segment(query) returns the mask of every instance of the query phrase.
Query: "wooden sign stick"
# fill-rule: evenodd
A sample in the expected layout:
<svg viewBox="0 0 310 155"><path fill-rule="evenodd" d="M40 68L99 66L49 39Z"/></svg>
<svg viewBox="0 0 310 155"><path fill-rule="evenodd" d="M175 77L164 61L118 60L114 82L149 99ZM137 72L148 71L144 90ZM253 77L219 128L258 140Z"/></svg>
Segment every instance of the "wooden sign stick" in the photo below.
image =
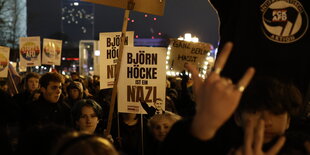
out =
<svg viewBox="0 0 310 155"><path fill-rule="evenodd" d="M108 121L107 128L105 132L105 135L109 135L111 130L113 116L115 103L116 99L117 91L117 87L119 76L120 69L121 65L121 61L124 47L125 40L127 27L128 23L128 19L130 11L134 9L134 0L129 0L128 3L127 8L124 15L123 22L122 30L121 43L119 49L119 54L116 67L115 74L115 79L113 87L112 96L110 106Z"/></svg>

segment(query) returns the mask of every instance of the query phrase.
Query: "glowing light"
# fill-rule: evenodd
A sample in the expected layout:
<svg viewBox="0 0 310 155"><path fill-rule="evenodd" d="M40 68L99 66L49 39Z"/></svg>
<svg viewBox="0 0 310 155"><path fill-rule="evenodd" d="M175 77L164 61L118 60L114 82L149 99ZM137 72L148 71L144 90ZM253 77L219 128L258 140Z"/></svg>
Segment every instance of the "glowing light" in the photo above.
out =
<svg viewBox="0 0 310 155"><path fill-rule="evenodd" d="M159 31L158 35L162 35L161 31L160 33Z"/></svg>
<svg viewBox="0 0 310 155"><path fill-rule="evenodd" d="M199 40L195 35L192 39L192 42L199 42Z"/></svg>
<svg viewBox="0 0 310 155"><path fill-rule="evenodd" d="M137 36L136 34L135 38L139 38L138 34Z"/></svg>
<svg viewBox="0 0 310 155"><path fill-rule="evenodd" d="M146 15L145 13L144 17L148 17L147 13Z"/></svg>
<svg viewBox="0 0 310 155"><path fill-rule="evenodd" d="M136 22L134 21L136 20L131 20L132 23Z"/></svg>
<svg viewBox="0 0 310 155"><path fill-rule="evenodd" d="M183 40L185 39L181 36L177 39L179 40Z"/></svg>
<svg viewBox="0 0 310 155"><path fill-rule="evenodd" d="M158 19L155 17L152 19L155 21Z"/></svg>
<svg viewBox="0 0 310 155"><path fill-rule="evenodd" d="M79 2L74 2L73 4L74 6L78 6L79 4Z"/></svg>
<svg viewBox="0 0 310 155"><path fill-rule="evenodd" d="M95 55L96 56L100 56L100 50L95 50L94 56Z"/></svg>
<svg viewBox="0 0 310 155"><path fill-rule="evenodd" d="M192 40L192 36L191 33L185 33L184 37L186 38L183 40L187 41L191 41Z"/></svg>

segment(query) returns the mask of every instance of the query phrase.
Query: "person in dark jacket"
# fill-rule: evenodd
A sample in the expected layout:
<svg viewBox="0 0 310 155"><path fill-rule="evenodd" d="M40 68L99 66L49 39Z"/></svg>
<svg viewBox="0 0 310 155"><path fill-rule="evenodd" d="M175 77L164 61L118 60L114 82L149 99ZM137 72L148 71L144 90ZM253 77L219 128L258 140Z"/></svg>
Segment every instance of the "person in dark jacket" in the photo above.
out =
<svg viewBox="0 0 310 155"><path fill-rule="evenodd" d="M71 126L70 111L70 109L67 104L63 101L63 97L61 96L62 88L62 83L64 82L63 75L62 77L59 73L53 72L49 72L47 73L46 73L41 77L39 82L41 87L40 88L41 94L38 100L35 101L30 104L27 108L27 117L26 115L27 126L40 126L38 127L48 124L54 124L66 126Z"/></svg>

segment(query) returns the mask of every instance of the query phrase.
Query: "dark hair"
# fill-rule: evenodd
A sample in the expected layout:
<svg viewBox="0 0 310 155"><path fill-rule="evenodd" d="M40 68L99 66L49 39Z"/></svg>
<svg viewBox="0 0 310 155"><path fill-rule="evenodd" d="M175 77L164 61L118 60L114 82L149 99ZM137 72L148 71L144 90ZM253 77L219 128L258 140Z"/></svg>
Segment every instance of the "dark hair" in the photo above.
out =
<svg viewBox="0 0 310 155"><path fill-rule="evenodd" d="M74 104L74 105L71 112L72 117L73 121L73 123L80 119L80 118L82 114L81 112L83 107L87 106L92 107L95 113L99 120L100 119L101 119L103 114L102 113L102 109L100 105L95 101L91 99L83 99L81 100Z"/></svg>
<svg viewBox="0 0 310 155"><path fill-rule="evenodd" d="M71 76L74 75L78 75L79 77L79 73L75 72L71 72L70 74Z"/></svg>
<svg viewBox="0 0 310 155"><path fill-rule="evenodd" d="M249 112L253 112L258 111L267 110L275 114L282 114L287 112L289 116L293 116L298 114L302 103L302 97L300 92L293 84L287 83L282 82L277 79L270 77L255 77L250 84L244 92L243 96L242 96L240 104L237 110L237 114L245 111Z"/></svg>
<svg viewBox="0 0 310 155"><path fill-rule="evenodd" d="M39 80L40 86L46 88L47 88L47 87L49 84L49 82L57 82L64 83L64 78L61 74L54 72L50 72L43 74Z"/></svg>
<svg viewBox="0 0 310 155"><path fill-rule="evenodd" d="M86 133L75 132L71 132L71 133L61 137L57 145L56 144L50 154L53 155L80 155L84 154L93 155L102 155L100 154L109 155L118 155L118 153L113 144L106 139L103 138L99 136L94 135L90 135Z"/></svg>
<svg viewBox="0 0 310 155"><path fill-rule="evenodd" d="M25 78L25 82L27 82L30 78L34 78L39 79L40 78L40 74L34 72L30 72L26 74Z"/></svg>

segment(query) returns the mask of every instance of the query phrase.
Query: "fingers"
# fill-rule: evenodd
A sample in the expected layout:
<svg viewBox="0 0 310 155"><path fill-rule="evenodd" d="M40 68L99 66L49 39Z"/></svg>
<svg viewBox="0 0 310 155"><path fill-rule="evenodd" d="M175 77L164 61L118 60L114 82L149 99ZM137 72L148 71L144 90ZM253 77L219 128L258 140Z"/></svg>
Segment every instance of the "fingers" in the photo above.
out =
<svg viewBox="0 0 310 155"><path fill-rule="evenodd" d="M259 120L258 125L255 132L254 151L255 152L257 153L261 151L262 149L264 138L265 123L264 120Z"/></svg>
<svg viewBox="0 0 310 155"><path fill-rule="evenodd" d="M241 92L245 91L244 90L248 85L254 75L255 71L256 70L252 67L250 67L239 81L236 86L237 86L236 89L237 90Z"/></svg>
<svg viewBox="0 0 310 155"><path fill-rule="evenodd" d="M269 150L268 151L266 154L267 155L274 155L278 154L278 153L281 149L283 146L285 142L285 137L283 136L281 137L280 137L275 145Z"/></svg>
<svg viewBox="0 0 310 155"><path fill-rule="evenodd" d="M252 153L253 149L252 151L252 145L254 140L253 137L254 139L253 133L254 135L254 121L250 119L248 121L247 119L246 126L244 140L244 152L245 154L249 154Z"/></svg>
<svg viewBox="0 0 310 155"><path fill-rule="evenodd" d="M215 67L214 73L215 73L219 74L220 72L224 67L229 56L233 46L234 45L230 42L229 42L225 44L224 47L216 61L215 64L214 69Z"/></svg>

